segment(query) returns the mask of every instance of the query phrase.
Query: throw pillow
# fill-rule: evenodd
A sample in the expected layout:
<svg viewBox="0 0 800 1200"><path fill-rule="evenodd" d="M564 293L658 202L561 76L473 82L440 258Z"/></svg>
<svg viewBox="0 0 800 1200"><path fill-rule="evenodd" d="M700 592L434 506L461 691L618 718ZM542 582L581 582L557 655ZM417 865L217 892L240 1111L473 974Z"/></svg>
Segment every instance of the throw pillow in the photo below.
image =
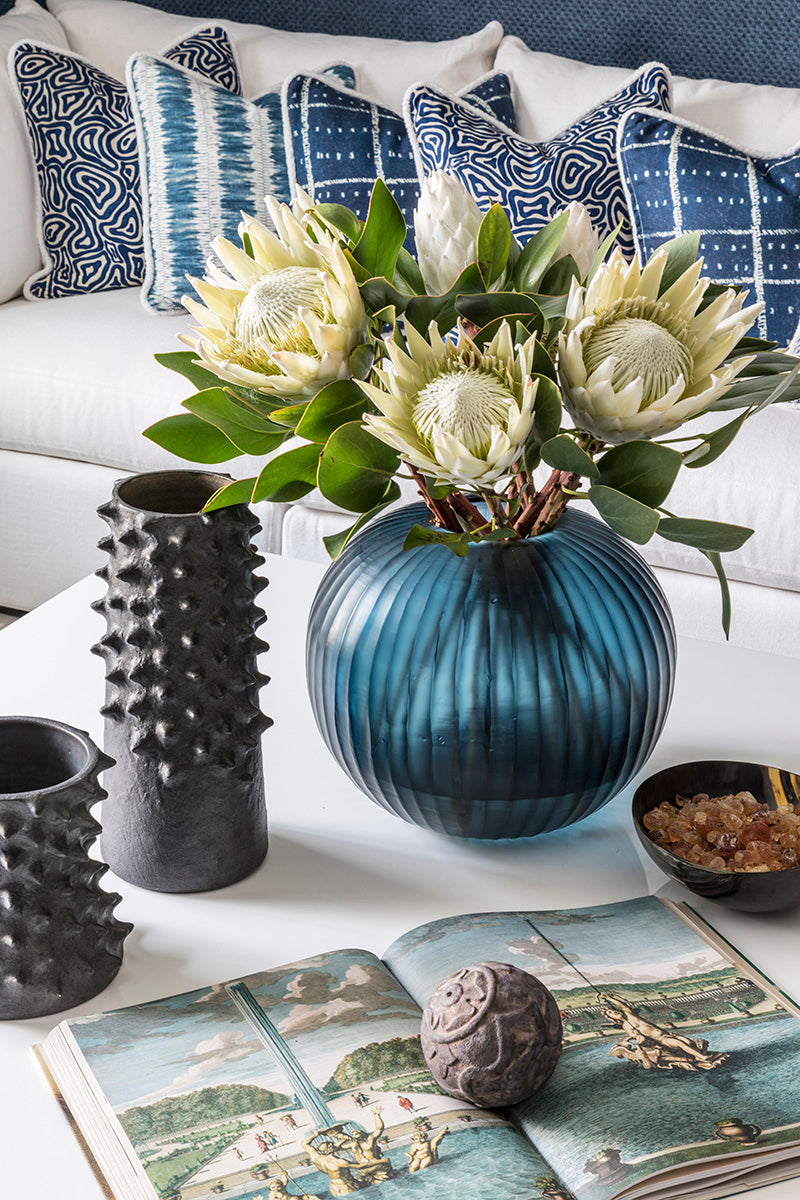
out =
<svg viewBox="0 0 800 1200"><path fill-rule="evenodd" d="M493 65L509 75L514 86L519 133L532 140L546 140L625 83L629 73L626 69L585 63L530 49L517 37L504 37ZM758 146L764 155L778 155L796 144L800 123L800 88L781 87L710 79L694 79L672 74L672 111L678 116L704 128L727 141L746 146Z"/></svg>
<svg viewBox="0 0 800 1200"><path fill-rule="evenodd" d="M665 241L685 232L699 232L705 273L722 284L738 283L748 288L751 301L766 302L755 332L784 346L800 340L800 150L775 158L758 157L720 140L705 131L674 117L642 111L628 114L619 129L619 163L629 200L636 244L642 255L649 255Z"/></svg>
<svg viewBox="0 0 800 1200"><path fill-rule="evenodd" d="M145 272L142 299L145 306L156 312L184 312L181 300L187 289L186 276L202 274L213 236L220 234L235 240L242 211L262 216L264 197L268 194L286 202L290 197L279 92L270 92L251 102L165 59L137 53L128 64L128 84L138 136L143 195ZM329 70L350 87L356 82L351 68L337 65Z"/></svg>
<svg viewBox="0 0 800 1200"><path fill-rule="evenodd" d="M440 168L458 176L482 208L498 200L507 211L515 237L524 242L572 200L583 202L601 238L621 224L618 245L628 256L633 250L632 234L621 180L615 159L617 122L626 111L643 105L668 110L670 102L669 76L665 67L652 63L641 68L622 89L582 117L561 134L542 144L523 139L464 101L446 95L424 84L410 90L406 98L407 119L420 174L427 175Z"/></svg>
<svg viewBox="0 0 800 1200"><path fill-rule="evenodd" d="M413 252L413 214L421 192L413 155L413 150L401 115L316 75L298 75L288 79L283 92L290 186L293 193L296 185L306 190L315 203L332 202L347 205L362 219L366 217L374 178L383 178L399 205L409 228L406 247ZM473 84L463 97L486 115L514 127L514 110L508 77L494 72Z"/></svg>
<svg viewBox="0 0 800 1200"><path fill-rule="evenodd" d="M291 31L225 20L221 22L227 30L237 54L242 73L244 94L249 97L280 88L286 76L305 71L316 71L333 62L346 62L355 69L360 89L374 99L399 111L406 88L422 77L451 92L490 71L503 30L496 20L472 34L439 42L412 41ZM98 64L109 73L123 79L126 60L137 51L159 56L163 46L184 36L194 25L191 19L126 0L49 0L49 7L62 24L72 48ZM274 10L264 9L281 15L291 25L291 9Z"/></svg>
<svg viewBox="0 0 800 1200"><path fill-rule="evenodd" d="M39 187L40 246L45 267L25 281L24 294L28 299L43 299L131 286L141 282L144 274L140 185L136 137L130 102L125 87L82 58L44 45L23 41L12 52L12 68L26 121ZM192 70L209 71L225 88L241 86L231 46L223 29L215 28L196 32L166 53Z"/></svg>
<svg viewBox="0 0 800 1200"><path fill-rule="evenodd" d="M66 37L56 19L33 0L18 0L13 8L0 18L0 146L2 150L2 186L0 192L0 304L20 293L27 277L41 265L36 230L36 184L28 147L25 123L16 101L6 65L9 49L21 40L41 40L67 49Z"/></svg>

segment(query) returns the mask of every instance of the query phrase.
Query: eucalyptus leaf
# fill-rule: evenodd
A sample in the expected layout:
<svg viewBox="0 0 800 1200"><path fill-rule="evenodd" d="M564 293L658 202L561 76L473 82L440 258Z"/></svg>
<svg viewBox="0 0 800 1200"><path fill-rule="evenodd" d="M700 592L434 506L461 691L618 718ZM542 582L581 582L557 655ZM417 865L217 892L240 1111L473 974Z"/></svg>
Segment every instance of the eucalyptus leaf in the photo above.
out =
<svg viewBox="0 0 800 1200"><path fill-rule="evenodd" d="M226 462L241 455L241 451L216 427L199 418L187 413L164 418L144 430L144 436L171 453L187 461L206 464Z"/></svg>
<svg viewBox="0 0 800 1200"><path fill-rule="evenodd" d="M484 216L478 231L477 244L477 261L484 285L487 289L502 276L507 266L511 245L511 229L508 217L501 206L495 202Z"/></svg>
<svg viewBox="0 0 800 1200"><path fill-rule="evenodd" d="M257 456L269 453L279 447L287 436L285 431L276 427L265 415L260 422L261 428L255 430L251 424L256 418L251 410L242 409L227 392L218 386L197 393L183 401L183 407L198 418L216 427L243 453Z"/></svg>
<svg viewBox="0 0 800 1200"><path fill-rule="evenodd" d="M209 512L239 504L250 504L255 478L251 477L243 480L236 480L226 484L215 492L210 498L201 512Z"/></svg>
<svg viewBox="0 0 800 1200"><path fill-rule="evenodd" d="M531 237L522 250L514 268L513 283L515 289L521 292L534 292L552 259L563 237L569 214L566 209Z"/></svg>
<svg viewBox="0 0 800 1200"><path fill-rule="evenodd" d="M294 432L298 424L305 412L309 402L307 401L275 409L270 415L270 419L276 424L285 427L289 432Z"/></svg>
<svg viewBox="0 0 800 1200"><path fill-rule="evenodd" d="M681 453L669 447L648 441L633 441L614 447L603 454L597 463L601 483L627 495L653 509L664 502L670 491L683 461Z"/></svg>
<svg viewBox="0 0 800 1200"><path fill-rule="evenodd" d="M667 251L667 260L662 275L659 287L659 296L663 295L676 281L697 259L699 252L700 233L685 233L663 244L659 249Z"/></svg>
<svg viewBox="0 0 800 1200"><path fill-rule="evenodd" d="M219 386L220 378L197 363L197 355L194 351L161 352L154 355L155 360L168 369L173 371L188 379L198 390Z"/></svg>
<svg viewBox="0 0 800 1200"><path fill-rule="evenodd" d="M396 201L382 179L377 179L373 187L367 217L359 239L353 250L356 261L374 277L382 276L388 280L393 278L398 257L407 232L405 221Z"/></svg>
<svg viewBox="0 0 800 1200"><path fill-rule="evenodd" d="M732 442L750 414L749 409L735 419L719 429L709 434L698 435L702 438L701 445L683 453L684 465L688 468L698 468L706 466L720 456Z"/></svg>
<svg viewBox="0 0 800 1200"><path fill-rule="evenodd" d="M354 379L366 380L374 363L375 355L375 351L373 346L369 344L361 344L353 349L350 355L350 366L351 374Z"/></svg>
<svg viewBox="0 0 800 1200"><path fill-rule="evenodd" d="M560 434L545 442L541 448L541 455L544 462L555 469L581 475L595 480L599 478L599 469L589 454L581 447L567 434Z"/></svg>
<svg viewBox="0 0 800 1200"><path fill-rule="evenodd" d="M532 378L537 384L537 389L534 405L534 417L533 432L541 445L555 439L560 429L562 414L562 398L560 390L557 385L550 377L533 374Z"/></svg>
<svg viewBox="0 0 800 1200"><path fill-rule="evenodd" d="M332 434L321 453L317 474L317 485L324 496L333 503L353 512L367 512L381 502L389 481L399 467L399 454L365 430L358 420L339 426Z"/></svg>
<svg viewBox="0 0 800 1200"><path fill-rule="evenodd" d="M729 586L719 552L699 551L706 557L713 567L717 576L720 585L722 605L721 614L721 622L726 638L730 636L731 612L731 599Z"/></svg>
<svg viewBox="0 0 800 1200"><path fill-rule="evenodd" d="M724 523L698 519L674 517L662 517L658 529L659 535L667 540L680 543L707 552L722 553L734 551L742 546L752 535L754 531L750 528Z"/></svg>
<svg viewBox="0 0 800 1200"><path fill-rule="evenodd" d="M349 527L335 534L323 536L323 542L330 557L335 560L354 536L371 520L392 502L400 498L401 492L398 484L393 480L386 490L385 497L369 511L363 514Z"/></svg>
<svg viewBox="0 0 800 1200"><path fill-rule="evenodd" d="M256 480L253 492L253 501L289 502L302 498L315 488L320 451L319 444L303 444L273 458L264 467Z"/></svg>
<svg viewBox="0 0 800 1200"><path fill-rule="evenodd" d="M336 429L345 424L360 420L365 411L372 411L373 407L360 387L352 380L339 380L328 385L317 393L308 403L296 429L297 435L312 442L325 444Z"/></svg>
<svg viewBox="0 0 800 1200"><path fill-rule="evenodd" d="M646 505L604 484L597 484L590 487L588 497L608 525L622 536L637 544L645 544L659 528L659 515Z"/></svg>
<svg viewBox="0 0 800 1200"><path fill-rule="evenodd" d="M466 533L459 533L422 526L417 524L411 527L407 534L403 544L403 550L410 550L429 545L443 545L459 557L466 557L469 545L469 539Z"/></svg>

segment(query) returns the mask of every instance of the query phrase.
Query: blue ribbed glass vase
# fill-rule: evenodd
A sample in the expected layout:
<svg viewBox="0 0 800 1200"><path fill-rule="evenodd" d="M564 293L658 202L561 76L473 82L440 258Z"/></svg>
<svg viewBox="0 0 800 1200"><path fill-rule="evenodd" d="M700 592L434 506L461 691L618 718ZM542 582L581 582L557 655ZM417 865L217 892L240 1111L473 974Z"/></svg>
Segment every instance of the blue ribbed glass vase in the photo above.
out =
<svg viewBox="0 0 800 1200"><path fill-rule="evenodd" d="M307 676L314 715L327 746L356 785L383 807L416 824L451 835L480 839L520 838L550 831L582 819L612 799L646 762L662 729L672 695L676 646L671 613L654 574L634 549L599 520L569 508L553 531L521 542L471 544L465 559L436 544L404 552L403 541L412 524L428 524L428 510L420 503L383 515L357 536L325 574L312 607L307 642Z"/></svg>

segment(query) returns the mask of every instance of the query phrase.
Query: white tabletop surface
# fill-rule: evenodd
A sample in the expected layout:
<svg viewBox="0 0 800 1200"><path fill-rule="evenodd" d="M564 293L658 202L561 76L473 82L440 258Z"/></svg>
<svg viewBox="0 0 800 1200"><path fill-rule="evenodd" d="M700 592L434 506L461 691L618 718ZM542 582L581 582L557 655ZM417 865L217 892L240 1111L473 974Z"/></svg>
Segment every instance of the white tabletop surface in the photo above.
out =
<svg viewBox="0 0 800 1200"><path fill-rule="evenodd" d="M263 569L272 583L260 597L269 619L261 632L272 645L262 664L272 680L262 693L262 707L276 722L263 738L271 843L266 861L252 877L228 889L194 896L150 893L106 875L103 887L124 894L117 915L134 923L117 980L96 999L64 1016L128 1005L242 975L336 947L357 946L381 953L396 935L422 922L458 912L599 904L657 892L678 899L692 898L680 885L669 883L638 847L628 814L633 784L605 808L572 828L515 844L466 844L419 829L381 810L357 791L331 758L314 725L305 689L304 646L306 616L322 567L273 557ZM753 760L800 771L799 720L800 662L687 639L680 644L676 692L665 731L644 773L681 761L715 757ZM90 577L0 633L0 713L48 716L78 726L102 742L103 663L87 649L103 631L103 621L88 608L104 585ZM56 1017L0 1023L0 1196L9 1200L100 1200L102 1192L28 1052L62 1017ZM767 916L736 914L694 898L696 908L785 990L800 999L799 910ZM799 1185L795 1180L759 1190L759 1200L796 1200Z"/></svg>

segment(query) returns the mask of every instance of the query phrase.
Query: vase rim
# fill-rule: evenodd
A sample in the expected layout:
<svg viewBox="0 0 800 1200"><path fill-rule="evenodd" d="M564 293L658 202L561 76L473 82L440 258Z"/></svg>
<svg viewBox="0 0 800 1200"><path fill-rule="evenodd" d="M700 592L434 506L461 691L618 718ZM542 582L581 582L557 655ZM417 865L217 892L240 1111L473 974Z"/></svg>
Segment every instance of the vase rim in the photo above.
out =
<svg viewBox="0 0 800 1200"><path fill-rule="evenodd" d="M131 510L154 515L184 517L201 516L204 505L219 488L233 481L231 476L220 472L208 470L192 470L178 468L165 470L138 473L117 481L113 489L114 498Z"/></svg>
<svg viewBox="0 0 800 1200"><path fill-rule="evenodd" d="M111 764L110 760L101 752L88 733L64 723L46 717L17 715L0 716L0 741L4 732L12 732L15 726L24 729L36 728L59 734L62 740L59 750L65 758L69 744L83 752L84 760L77 770L73 768L54 783L11 791L2 791L2 774L0 770L0 802L24 801L31 798L56 793L83 781L92 776L95 771Z"/></svg>

